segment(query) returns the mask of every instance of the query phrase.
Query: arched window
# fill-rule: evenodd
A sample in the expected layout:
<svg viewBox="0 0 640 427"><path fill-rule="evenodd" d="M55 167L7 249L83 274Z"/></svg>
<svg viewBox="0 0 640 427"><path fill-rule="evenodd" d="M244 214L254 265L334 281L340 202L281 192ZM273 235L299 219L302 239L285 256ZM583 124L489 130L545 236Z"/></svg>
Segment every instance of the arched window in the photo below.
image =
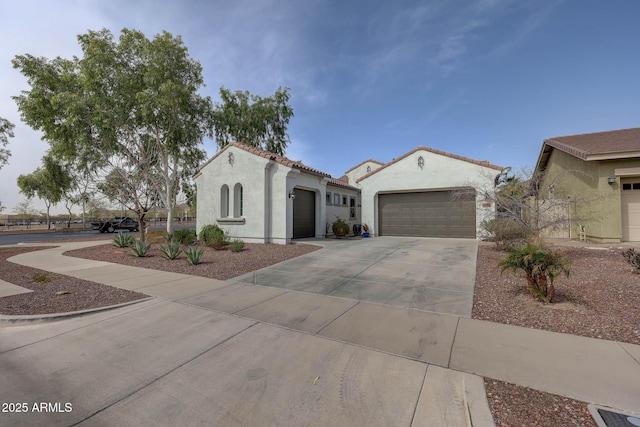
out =
<svg viewBox="0 0 640 427"><path fill-rule="evenodd" d="M234 217L238 218L243 216L243 188L241 184L237 183L234 187Z"/></svg>
<svg viewBox="0 0 640 427"><path fill-rule="evenodd" d="M220 202L220 217L223 218L227 218L229 215L229 188L226 184L221 187Z"/></svg>

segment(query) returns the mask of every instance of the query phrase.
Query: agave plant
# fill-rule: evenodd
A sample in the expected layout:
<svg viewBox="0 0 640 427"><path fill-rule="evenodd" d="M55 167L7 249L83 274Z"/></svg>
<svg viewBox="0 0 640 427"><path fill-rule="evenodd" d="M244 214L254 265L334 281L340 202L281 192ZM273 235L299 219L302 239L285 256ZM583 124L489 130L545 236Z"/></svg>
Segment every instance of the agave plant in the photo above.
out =
<svg viewBox="0 0 640 427"><path fill-rule="evenodd" d="M533 297L545 303L551 303L555 295L554 280L561 274L565 274L568 278L570 271L568 268L569 262L560 253L550 250L540 243L530 243L525 246L511 249L508 254L499 264L503 272L507 270L516 271L521 270L526 274L527 284L527 288Z"/></svg>
<svg viewBox="0 0 640 427"><path fill-rule="evenodd" d="M118 232L114 237L113 242L112 242L114 246L121 248L125 248L129 247L133 245L135 240L134 236L129 234L125 234L121 232Z"/></svg>
<svg viewBox="0 0 640 427"><path fill-rule="evenodd" d="M151 245L146 243L146 242L138 239L134 241L134 243L130 249L131 253L136 256L139 257L144 257L149 251L151 247Z"/></svg>
<svg viewBox="0 0 640 427"><path fill-rule="evenodd" d="M196 265L200 263L202 256L204 252L204 248L202 248L198 249L198 248L194 246L190 246L185 252L186 257L188 262L193 265Z"/></svg>
<svg viewBox="0 0 640 427"><path fill-rule="evenodd" d="M178 258L182 251L180 246L180 242L175 240L171 240L167 242L167 246L160 246L160 251L166 259L171 260Z"/></svg>

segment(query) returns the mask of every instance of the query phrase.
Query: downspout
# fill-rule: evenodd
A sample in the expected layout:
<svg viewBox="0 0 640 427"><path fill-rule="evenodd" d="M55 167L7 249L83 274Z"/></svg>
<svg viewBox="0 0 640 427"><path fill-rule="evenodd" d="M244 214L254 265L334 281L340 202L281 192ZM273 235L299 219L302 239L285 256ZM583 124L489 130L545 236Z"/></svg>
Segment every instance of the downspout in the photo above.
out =
<svg viewBox="0 0 640 427"><path fill-rule="evenodd" d="M271 161L265 165L264 178L264 230L263 235L265 243L273 243L272 228L272 221L273 217L272 206L273 203L272 198L272 170L275 162Z"/></svg>

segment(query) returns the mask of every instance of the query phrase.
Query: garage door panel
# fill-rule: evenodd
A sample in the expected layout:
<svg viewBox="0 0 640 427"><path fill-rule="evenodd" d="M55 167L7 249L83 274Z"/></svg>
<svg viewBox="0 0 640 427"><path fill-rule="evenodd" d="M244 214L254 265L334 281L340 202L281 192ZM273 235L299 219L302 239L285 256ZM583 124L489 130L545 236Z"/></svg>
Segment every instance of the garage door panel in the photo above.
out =
<svg viewBox="0 0 640 427"><path fill-rule="evenodd" d="M293 239L299 238L315 237L315 192L304 190L295 188L295 198L293 201Z"/></svg>
<svg viewBox="0 0 640 427"><path fill-rule="evenodd" d="M475 198L473 194L465 195L461 201L458 194L454 199L452 191L434 191L432 192L421 192L386 194L379 195L378 201L379 235L386 235L434 237L455 237L476 238L476 213Z"/></svg>

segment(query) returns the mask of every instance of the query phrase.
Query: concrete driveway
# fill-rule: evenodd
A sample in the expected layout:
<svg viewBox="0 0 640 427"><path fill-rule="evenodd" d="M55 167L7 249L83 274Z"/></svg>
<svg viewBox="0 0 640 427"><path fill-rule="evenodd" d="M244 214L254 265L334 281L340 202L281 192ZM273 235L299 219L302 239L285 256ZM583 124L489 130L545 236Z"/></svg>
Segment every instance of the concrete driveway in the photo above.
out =
<svg viewBox="0 0 640 427"><path fill-rule="evenodd" d="M320 294L363 301L470 317L473 303L477 250L478 241L469 239L454 239L380 237L373 239L349 240L324 240L325 249L232 279L244 283Z"/></svg>

